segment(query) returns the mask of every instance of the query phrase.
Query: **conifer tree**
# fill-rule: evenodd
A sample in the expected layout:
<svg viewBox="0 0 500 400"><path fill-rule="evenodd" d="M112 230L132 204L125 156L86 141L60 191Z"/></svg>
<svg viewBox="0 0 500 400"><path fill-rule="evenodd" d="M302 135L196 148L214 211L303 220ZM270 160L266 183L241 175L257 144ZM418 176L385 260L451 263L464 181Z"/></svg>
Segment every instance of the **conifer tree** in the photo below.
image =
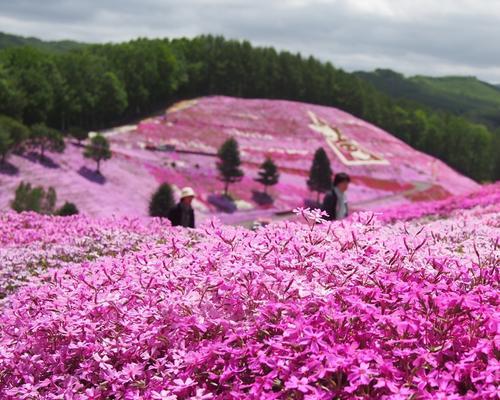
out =
<svg viewBox="0 0 500 400"><path fill-rule="evenodd" d="M224 195L228 197L228 189L230 184L241 181L244 174L242 170L239 168L241 164L240 155L237 142L233 137L225 141L218 151L219 162L216 164L220 174L219 179L225 183L224 190Z"/></svg>
<svg viewBox="0 0 500 400"><path fill-rule="evenodd" d="M309 179L307 180L307 184L310 190L317 192L317 201L319 204L319 199L320 193L323 193L331 189L332 183L332 172L329 159L324 149L322 148L318 148L315 153L311 168L309 174Z"/></svg>
<svg viewBox="0 0 500 400"><path fill-rule="evenodd" d="M259 177L254 180L264 185L264 193L267 194L267 190L269 186L272 186L278 183L279 179L279 173L276 165L271 158L267 158L261 165L258 173Z"/></svg>

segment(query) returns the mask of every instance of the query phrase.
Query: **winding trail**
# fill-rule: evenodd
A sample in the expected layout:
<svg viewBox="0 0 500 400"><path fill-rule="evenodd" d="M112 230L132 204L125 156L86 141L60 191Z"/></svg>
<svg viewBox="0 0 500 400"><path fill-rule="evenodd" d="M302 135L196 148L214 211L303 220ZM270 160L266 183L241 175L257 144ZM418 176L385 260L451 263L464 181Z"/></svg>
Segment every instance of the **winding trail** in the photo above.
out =
<svg viewBox="0 0 500 400"><path fill-rule="evenodd" d="M353 208L357 209L386 202L405 196L409 196L429 190L434 184L430 182L416 181L411 182L415 186L410 189L396 193L354 203L351 204ZM252 210L242 215L242 220L233 223L234 225L241 226L248 228L251 228L255 221L256 221L260 218L275 221L280 221L288 219L293 215L294 215L293 210L282 211L270 210Z"/></svg>

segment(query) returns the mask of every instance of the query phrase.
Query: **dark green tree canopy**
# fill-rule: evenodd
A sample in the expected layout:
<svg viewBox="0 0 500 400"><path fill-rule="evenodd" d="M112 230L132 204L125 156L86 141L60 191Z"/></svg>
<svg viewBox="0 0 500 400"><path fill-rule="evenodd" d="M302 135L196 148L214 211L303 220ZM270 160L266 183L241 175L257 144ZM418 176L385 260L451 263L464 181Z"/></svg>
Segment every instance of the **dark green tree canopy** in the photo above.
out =
<svg viewBox="0 0 500 400"><path fill-rule="evenodd" d="M318 201L319 199L319 194L327 191L331 189L332 185L332 172L329 159L324 149L322 148L318 148L315 153L311 168L309 174L309 179L307 180L307 184L310 190L318 193Z"/></svg>
<svg viewBox="0 0 500 400"><path fill-rule="evenodd" d="M31 130L30 139L30 143L33 147L37 147L40 152L40 159L43 160L44 156L46 150L58 152L63 152L65 148L64 138L61 132L54 129L48 127L44 124L39 123L32 126Z"/></svg>
<svg viewBox="0 0 500 400"><path fill-rule="evenodd" d="M9 154L21 146L24 140L26 140L29 136L29 129L19 122L11 118L4 116L0 116L0 163L4 164Z"/></svg>
<svg viewBox="0 0 500 400"><path fill-rule="evenodd" d="M149 215L153 217L157 217L168 218L168 212L175 204L173 193L171 186L166 183L162 183L153 195L150 201L149 208Z"/></svg>
<svg viewBox="0 0 500 400"><path fill-rule="evenodd" d="M79 144L88 138L88 132L87 130L77 126L73 126L68 129L69 134L77 140Z"/></svg>
<svg viewBox="0 0 500 400"><path fill-rule="evenodd" d="M14 142L10 134L5 128L0 125L0 163L4 163L8 154L11 150Z"/></svg>
<svg viewBox="0 0 500 400"><path fill-rule="evenodd" d="M244 175L243 171L240 168L241 163L239 150L237 141L233 138L226 140L219 149L217 154L219 159L217 166L220 175L219 179L225 183L224 193L227 197L229 184L241 181Z"/></svg>
<svg viewBox="0 0 500 400"><path fill-rule="evenodd" d="M112 155L110 148L109 142L103 135L97 134L96 136L92 137L91 141L85 148L84 153L84 157L91 159L95 161L97 165L96 171L100 174L100 165L101 161L110 159Z"/></svg>
<svg viewBox="0 0 500 400"><path fill-rule="evenodd" d="M0 128L4 131L8 132L11 139L12 139L14 148L20 146L23 142L29 138L30 132L29 128L19 121L9 117L0 115Z"/></svg>
<svg viewBox="0 0 500 400"><path fill-rule="evenodd" d="M255 180L260 183L264 185L265 189L265 193L267 193L267 188L277 184L279 180L279 174L278 169L276 165L271 158L267 158L261 165L258 174L259 175Z"/></svg>

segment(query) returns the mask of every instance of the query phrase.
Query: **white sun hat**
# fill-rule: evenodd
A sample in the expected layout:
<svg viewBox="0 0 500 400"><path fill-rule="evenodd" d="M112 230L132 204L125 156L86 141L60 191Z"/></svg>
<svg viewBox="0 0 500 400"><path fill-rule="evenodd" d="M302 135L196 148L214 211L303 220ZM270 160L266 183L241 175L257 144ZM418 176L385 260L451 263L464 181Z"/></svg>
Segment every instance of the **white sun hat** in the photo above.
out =
<svg viewBox="0 0 500 400"><path fill-rule="evenodd" d="M195 197L195 193L193 189L190 187L185 187L181 190L180 197L182 199L188 197Z"/></svg>

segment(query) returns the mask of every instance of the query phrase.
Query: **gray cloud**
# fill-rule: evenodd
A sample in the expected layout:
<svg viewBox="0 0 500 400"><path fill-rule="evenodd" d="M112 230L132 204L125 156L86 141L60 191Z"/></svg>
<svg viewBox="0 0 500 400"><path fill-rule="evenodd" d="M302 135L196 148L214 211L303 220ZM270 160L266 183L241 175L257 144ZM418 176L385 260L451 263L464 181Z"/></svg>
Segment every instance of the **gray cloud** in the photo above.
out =
<svg viewBox="0 0 500 400"><path fill-rule="evenodd" d="M121 41L139 36L156 37L192 36L204 33L222 34L230 38L247 39L258 45L270 45L307 55L311 54L348 70L360 69L391 68L407 74L425 74L430 75L461 74L474 75L491 82L500 82L500 52L496 50L496 38L500 37L500 6L496 0L484 0L479 3L468 0L415 1L405 0L255 0L251 1L225 0L117 0L79 1L47 0L40 2L33 0L0 0L0 30L47 39L72 39L94 42Z"/></svg>

